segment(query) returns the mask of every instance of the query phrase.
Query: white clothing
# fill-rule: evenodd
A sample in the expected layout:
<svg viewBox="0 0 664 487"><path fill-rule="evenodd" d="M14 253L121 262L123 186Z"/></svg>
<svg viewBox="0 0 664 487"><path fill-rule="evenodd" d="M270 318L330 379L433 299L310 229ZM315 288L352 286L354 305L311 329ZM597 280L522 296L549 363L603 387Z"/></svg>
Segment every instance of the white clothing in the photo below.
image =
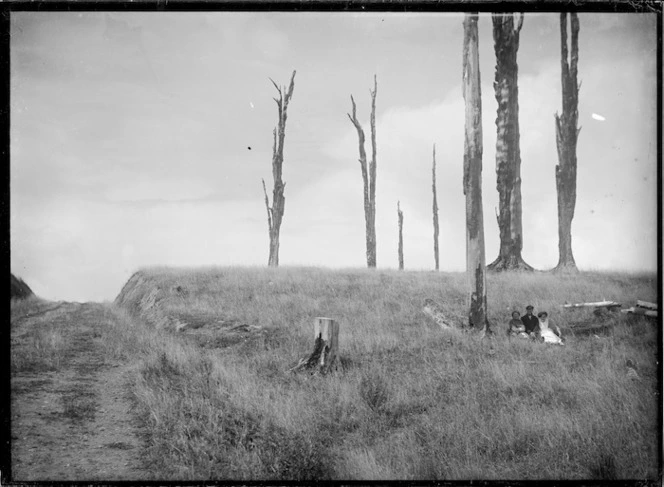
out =
<svg viewBox="0 0 664 487"><path fill-rule="evenodd" d="M562 339L551 330L548 325L548 319L544 318L544 319L540 318L539 321L540 330L540 334L543 339L545 343L563 344Z"/></svg>

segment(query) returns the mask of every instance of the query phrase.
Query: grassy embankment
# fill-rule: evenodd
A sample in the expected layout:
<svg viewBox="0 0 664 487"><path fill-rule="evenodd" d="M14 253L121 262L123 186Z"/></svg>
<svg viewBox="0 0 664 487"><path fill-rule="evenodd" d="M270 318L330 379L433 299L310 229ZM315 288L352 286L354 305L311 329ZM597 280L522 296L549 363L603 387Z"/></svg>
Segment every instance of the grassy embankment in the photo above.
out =
<svg viewBox="0 0 664 487"><path fill-rule="evenodd" d="M105 338L109 352L136 363L132 387L138 413L147 427L145 466L159 479L258 479L503 478L656 478L658 462L657 325L641 317L615 314L613 332L597 337L569 337L564 347L506 339L504 331L512 309L523 310L528 303L548 312L552 323L561 326L588 318L589 311L562 311L561 302L612 299L630 305L637 299L656 301L656 277L584 273L570 278L543 274L488 276L489 314L499 324L492 349L475 334L440 330L421 311L424 298L431 297L444 307L449 318L466 320L465 277L461 274L353 270L224 268L205 270L152 269L135 274L116 301L121 319ZM340 321L340 353L345 367L325 377L289 373L287 369L313 349L312 320L317 315ZM212 346L184 332L172 332L167 315L261 326L260 333L247 333L247 340L218 341ZM636 364L640 379L631 380L624 365L628 359Z"/></svg>
<svg viewBox="0 0 664 487"><path fill-rule="evenodd" d="M46 312L57 308L58 304L47 301L33 295L24 299L11 299L10 306L10 316L12 343L10 349L10 364L12 373L23 372L34 372L38 373L58 370L66 349L66 344L63 331L60 326L50 320L46 320ZM21 322L35 316L36 325L25 331L19 328Z"/></svg>

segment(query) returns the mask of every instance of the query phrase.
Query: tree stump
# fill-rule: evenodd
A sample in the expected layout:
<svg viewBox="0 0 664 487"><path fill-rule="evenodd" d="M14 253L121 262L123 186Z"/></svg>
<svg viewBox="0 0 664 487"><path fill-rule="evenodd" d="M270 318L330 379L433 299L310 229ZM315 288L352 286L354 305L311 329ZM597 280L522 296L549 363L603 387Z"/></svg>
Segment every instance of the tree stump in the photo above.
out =
<svg viewBox="0 0 664 487"><path fill-rule="evenodd" d="M339 323L332 319L323 317L317 317L314 321L314 349L308 358L304 358L299 361L297 365L290 369L293 373L305 369L323 374L329 372L334 368L336 371L336 363L338 348Z"/></svg>

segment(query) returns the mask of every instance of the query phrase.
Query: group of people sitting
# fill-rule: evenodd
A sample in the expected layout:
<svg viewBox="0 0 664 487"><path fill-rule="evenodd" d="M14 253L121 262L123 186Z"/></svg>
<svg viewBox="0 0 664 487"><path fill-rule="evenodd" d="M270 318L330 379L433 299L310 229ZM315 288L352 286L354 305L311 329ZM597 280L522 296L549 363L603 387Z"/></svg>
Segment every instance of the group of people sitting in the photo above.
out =
<svg viewBox="0 0 664 487"><path fill-rule="evenodd" d="M539 312L536 317L532 314L534 308L531 304L526 307L526 314L521 317L519 311L512 312L512 318L509 323L508 335L524 338L529 338L555 344L564 345L560 330L556 325L555 330L549 326L548 317L548 313L545 311Z"/></svg>

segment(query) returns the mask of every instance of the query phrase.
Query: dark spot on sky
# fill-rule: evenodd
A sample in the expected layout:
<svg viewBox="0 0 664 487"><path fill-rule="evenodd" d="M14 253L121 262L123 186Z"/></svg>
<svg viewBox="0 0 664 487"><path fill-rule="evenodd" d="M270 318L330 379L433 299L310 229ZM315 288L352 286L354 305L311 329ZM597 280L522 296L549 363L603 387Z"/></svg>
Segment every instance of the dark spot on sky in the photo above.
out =
<svg viewBox="0 0 664 487"><path fill-rule="evenodd" d="M252 149L249 145L247 148L248 150L252 150Z"/></svg>

